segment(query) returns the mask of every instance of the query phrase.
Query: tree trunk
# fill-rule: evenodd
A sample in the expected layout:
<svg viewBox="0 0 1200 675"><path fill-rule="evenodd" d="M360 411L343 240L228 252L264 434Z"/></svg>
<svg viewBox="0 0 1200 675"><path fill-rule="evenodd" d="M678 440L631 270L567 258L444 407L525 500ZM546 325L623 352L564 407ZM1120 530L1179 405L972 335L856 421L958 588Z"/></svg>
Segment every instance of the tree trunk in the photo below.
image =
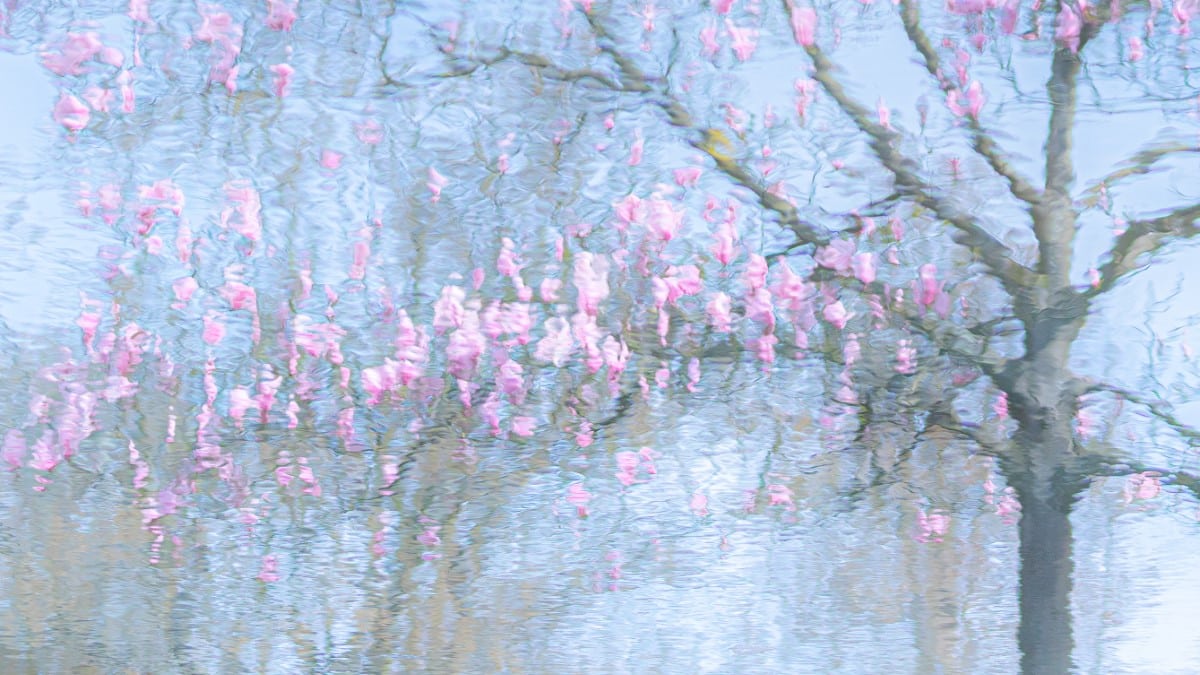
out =
<svg viewBox="0 0 1200 675"><path fill-rule="evenodd" d="M1020 427L1002 463L1009 484L1015 489L1022 508L1020 524L1020 621L1017 640L1022 654L1022 672L1028 675L1054 675L1071 672L1072 641L1071 592L1073 567L1070 511L1077 496L1086 484L1071 471L1075 453L1074 420L1077 404L1065 362L1077 328L1070 326L1047 339L1036 332L1029 338L1030 353L1008 382L1013 415Z"/></svg>
<svg viewBox="0 0 1200 675"><path fill-rule="evenodd" d="M1028 675L1050 675L1070 672L1073 644L1070 599L1073 566L1071 529L1069 508L1038 497L1043 490L1035 488L1031 490L1018 488L1022 506L1020 525L1020 619L1018 641L1022 656L1022 672Z"/></svg>
<svg viewBox="0 0 1200 675"><path fill-rule="evenodd" d="M1018 641L1022 656L1022 672L1028 675L1054 675L1071 672L1072 641L1071 593L1073 568L1070 514L1073 502L1083 486L1069 469L1074 445L1071 409L1065 405L1058 409L1031 416L1022 421L1022 430L1015 436L1013 452L1006 463L1006 474L1021 503L1020 538L1020 619Z"/></svg>

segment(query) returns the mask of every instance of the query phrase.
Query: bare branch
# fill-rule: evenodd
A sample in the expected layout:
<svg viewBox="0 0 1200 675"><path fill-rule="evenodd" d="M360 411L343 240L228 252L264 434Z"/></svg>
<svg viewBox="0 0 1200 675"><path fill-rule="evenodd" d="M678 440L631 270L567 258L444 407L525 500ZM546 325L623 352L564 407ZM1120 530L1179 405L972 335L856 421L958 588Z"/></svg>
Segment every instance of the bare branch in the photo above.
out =
<svg viewBox="0 0 1200 675"><path fill-rule="evenodd" d="M581 82L589 79L608 89L616 91L630 91L606 74L599 71L588 69L564 69L554 64L543 56L500 47L496 55L491 57L460 57L460 62L452 71L434 76L444 78L460 77L472 74L481 68L489 67L510 59L515 60L527 66L537 69L540 75L549 79L570 82Z"/></svg>
<svg viewBox="0 0 1200 675"><path fill-rule="evenodd" d="M1032 206L1039 202L1040 192L1022 176L1017 171L1003 155L991 135L986 132L975 117L968 116L966 120L973 137L973 149L983 158L996 173L1007 180L1011 194L1018 199ZM937 81L942 92L948 94L956 88L943 74L938 54L919 24L919 9L915 0L901 0L901 18L910 40L921 55L926 69Z"/></svg>
<svg viewBox="0 0 1200 675"><path fill-rule="evenodd" d="M1200 441L1200 431L1187 424L1174 415L1171 404L1165 401L1153 401L1137 393L1108 383L1092 382L1082 393L1108 392L1130 402L1143 407L1154 417L1170 426L1177 434L1186 439L1194 441Z"/></svg>
<svg viewBox="0 0 1200 675"><path fill-rule="evenodd" d="M1187 471L1170 469L1165 467L1134 462L1116 461L1099 456L1090 455L1082 457L1070 467L1071 473L1077 476L1102 476L1113 477L1137 474L1149 474L1158 477L1162 485L1177 485L1191 492L1196 498L1200 499L1200 475Z"/></svg>
<svg viewBox="0 0 1200 675"><path fill-rule="evenodd" d="M1200 228L1195 225L1200 216L1200 204L1193 204L1173 211L1157 218L1133 221L1114 244L1107 263L1100 268L1100 283L1086 293L1091 297L1109 291L1126 275L1139 267L1139 258L1144 254L1157 252L1172 242L1200 235Z"/></svg>
<svg viewBox="0 0 1200 675"><path fill-rule="evenodd" d="M842 110L869 139L872 148L881 162L893 175L897 190L907 195L956 229L955 241L971 249L1001 282L1009 294L1016 297L1024 290L1034 285L1036 277L1032 271L1014 260L1010 249L979 225L972 216L920 178L914 162L900 153L892 143L900 136L872 120L868 110L848 95L833 74L833 65L819 47L813 45L804 47L814 64L814 78L835 101Z"/></svg>
<svg viewBox="0 0 1200 675"><path fill-rule="evenodd" d="M1082 194L1076 204L1080 208L1090 208L1095 206L1101 201L1103 191L1111 187L1116 183L1126 178L1133 176L1145 175L1151 172L1153 166L1170 155L1181 153L1200 153L1200 147L1181 143L1171 143L1150 148L1139 152L1131 157L1125 162L1123 168L1115 170L1097 181Z"/></svg>

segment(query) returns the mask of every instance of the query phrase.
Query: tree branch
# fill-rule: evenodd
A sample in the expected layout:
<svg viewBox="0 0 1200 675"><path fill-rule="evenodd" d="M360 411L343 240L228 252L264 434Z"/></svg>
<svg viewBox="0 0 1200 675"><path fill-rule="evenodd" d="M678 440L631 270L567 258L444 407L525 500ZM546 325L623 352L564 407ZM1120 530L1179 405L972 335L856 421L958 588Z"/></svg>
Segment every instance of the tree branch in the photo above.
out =
<svg viewBox="0 0 1200 675"><path fill-rule="evenodd" d="M1144 254L1157 252L1174 241L1200 235L1196 222L1200 217L1200 203L1177 209L1157 218L1133 221L1113 245L1108 262L1100 268L1100 284L1088 291L1086 295L1093 296L1108 292L1125 276L1139 267L1138 259Z"/></svg>
<svg viewBox="0 0 1200 675"><path fill-rule="evenodd" d="M1194 441L1200 441L1200 431L1187 424L1174 415L1171 409L1171 404L1164 401L1152 401L1132 391L1111 384L1099 382L1092 382L1081 393L1108 392L1125 400L1143 407L1154 417L1164 422L1183 438Z"/></svg>
<svg viewBox="0 0 1200 675"><path fill-rule="evenodd" d="M690 144L712 158L719 170L736 183L755 194L763 207L777 214L781 224L793 231L801 244L827 245L831 237L825 228L801 219L795 206L786 200L772 193L741 164L717 149L711 141L712 130L698 126L681 103L664 88L657 90L653 80L631 59L617 48L614 41L601 21L591 13L584 13L596 37L600 50L611 57L620 70L622 82L621 91L657 94L653 101L665 113L670 124L691 133Z"/></svg>
<svg viewBox="0 0 1200 675"><path fill-rule="evenodd" d="M1045 145L1045 184L1040 205L1032 210L1035 237L1038 243L1038 271L1050 278L1052 287L1056 289L1068 286L1070 282L1070 269L1077 216L1069 193L1070 185L1075 177L1072 156L1072 140L1076 109L1076 95L1077 79L1081 64L1077 55L1061 45L1054 52L1051 76L1046 85L1051 107L1048 136Z"/></svg>
<svg viewBox="0 0 1200 675"><path fill-rule="evenodd" d="M481 68L488 67L512 59L532 68L537 69L541 76L558 81L577 82L590 79L604 87L616 91L631 91L606 74L595 70L587 69L565 69L555 65L543 56L500 47L496 56L487 58L481 57L459 57L459 61L467 61L465 65L459 65L449 72L436 75L442 78L460 77L472 74Z"/></svg>
<svg viewBox="0 0 1200 675"><path fill-rule="evenodd" d="M1113 171L1094 183L1082 194L1076 203L1079 208L1090 208L1096 206L1101 200L1102 191L1111 187L1116 183L1128 177L1149 174L1154 165L1168 156L1177 153L1195 153L1200 152L1200 147L1181 143L1171 143L1150 148L1139 152L1124 162L1125 167Z"/></svg>
<svg viewBox="0 0 1200 675"><path fill-rule="evenodd" d="M1073 475L1081 477L1092 477L1101 476L1110 477L1125 476L1142 473L1149 473L1157 476L1163 485L1178 485L1192 493L1196 498L1200 499L1200 474L1136 462L1122 462L1096 455L1088 455L1081 458L1070 467L1070 471Z"/></svg>
<svg viewBox="0 0 1200 675"><path fill-rule="evenodd" d="M1033 207L1040 199L1040 192L1022 176L1017 171L1003 155L991 135L986 132L975 117L967 116L966 123L972 134L974 151L985 159L991 168L1008 182L1010 194ZM920 26L919 19L919 9L915 0L901 0L901 19L910 40L922 57L926 70L934 77L943 93L948 94L957 88L942 74L939 56Z"/></svg>
<svg viewBox="0 0 1200 675"><path fill-rule="evenodd" d="M871 146L880 162L893 174L897 189L931 211L958 231L954 238L956 242L971 249L999 280L1010 295L1015 297L1034 285L1036 277L1033 271L1015 261L1009 248L980 226L973 217L920 178L914 162L900 153L892 144L900 136L872 120L869 111L849 96L833 74L833 66L822 50L814 44L804 47L814 64L814 78L833 99L842 110L868 138Z"/></svg>

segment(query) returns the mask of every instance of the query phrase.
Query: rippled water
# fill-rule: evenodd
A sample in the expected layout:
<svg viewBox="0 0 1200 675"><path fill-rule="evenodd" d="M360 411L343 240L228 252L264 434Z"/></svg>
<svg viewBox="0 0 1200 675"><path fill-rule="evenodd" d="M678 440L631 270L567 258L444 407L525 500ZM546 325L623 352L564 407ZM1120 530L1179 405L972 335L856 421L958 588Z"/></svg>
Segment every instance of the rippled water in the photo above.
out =
<svg viewBox="0 0 1200 675"><path fill-rule="evenodd" d="M192 3L5 3L0 11L0 88L11 100L0 116L0 421L0 672L1014 672L1019 668L1017 503L991 453L936 423L948 389L967 421L996 423L995 393L975 372L919 343L919 373L895 362L906 329L875 322L866 299L845 294L848 326L787 293L785 282L820 274L807 252L771 259L766 310L755 306L754 264L792 242L744 187L733 186L649 104L504 61L466 73L456 55L495 55L498 45L556 54L563 68L590 68L583 15L551 3L482 3L450 8L411 2ZM1200 641L1176 627L1197 600L1195 497L1115 479L1095 479L1075 507L1075 659L1082 672L1188 672L1200 669ZM730 16L760 27L761 51L739 71L732 52L695 64L681 99L713 125L738 101L756 135L770 103L786 120L755 171L785 176L809 216L836 230L854 222L847 212L892 190L826 98L799 125L792 77L773 87L779 68L798 69L790 27L778 6L744 2ZM955 310L989 306L999 293L966 256L947 251L937 222L908 211L905 239L890 223L860 237L860 250L901 256L878 272L887 283L917 291L916 266L933 260L953 282ZM873 34L903 50L887 7L860 8L828 7L846 26L845 64L861 65ZM1184 467L1169 430L1100 423L1102 440ZM1099 314L1074 355L1097 371L1117 346L1102 334L1143 331L1125 317ZM1044 116L1044 106L1000 91L1002 71L980 67L1014 116ZM1022 213L967 175L961 184L983 211ZM913 97L883 84L902 124L916 128ZM713 7L674 14L688 31L716 21ZM720 262L721 222L736 232L731 265ZM1192 373L1175 352L1165 360L1183 392ZM720 292L735 303L726 330L710 302ZM639 59L669 48L665 19ZM669 169L703 168L695 186ZM1019 342L998 334L996 349L1019 349ZM1084 131L1104 126L1084 114Z"/></svg>

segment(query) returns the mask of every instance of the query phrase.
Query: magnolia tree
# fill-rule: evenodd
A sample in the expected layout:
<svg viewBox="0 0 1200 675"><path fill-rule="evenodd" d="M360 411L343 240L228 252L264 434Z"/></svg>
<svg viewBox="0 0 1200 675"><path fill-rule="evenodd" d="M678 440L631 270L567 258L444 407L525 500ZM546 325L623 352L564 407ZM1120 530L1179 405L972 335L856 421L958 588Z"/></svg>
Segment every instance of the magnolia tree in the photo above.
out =
<svg viewBox="0 0 1200 675"><path fill-rule="evenodd" d="M127 7L128 41L80 23L65 33L23 35L33 12L17 8L4 25L13 38L37 41L42 65L60 88L53 109L69 159L85 169L66 179L86 231L102 233L100 285L86 285L67 346L31 380L27 409L4 437L4 465L30 476L32 490L51 490L64 462L102 471L99 446L129 465L156 562L178 515L208 490L256 520L272 507L263 492L319 501L341 462L369 458L362 479L380 496L404 494L406 470L429 439L452 439L455 461L470 464L512 445L566 446L580 456L646 400L730 385L712 376L732 360L765 378L797 377L819 392L812 409L831 452L869 453L873 430L886 423L916 439L933 431L966 439L968 452L992 458L1009 491L987 484L987 498L1019 527L1019 646L1025 672L1065 672L1071 668L1072 506L1093 477L1128 476L1129 499L1151 499L1167 486L1199 491L1182 451L1150 456L1121 451L1117 433L1161 422L1185 445L1196 436L1170 404L1164 374L1131 383L1091 366L1080 337L1145 268L1195 234L1200 201L1147 202L1137 196L1164 175L1179 184L1196 149L1192 94L1179 95L1188 66L1191 4L978 2L845 4L716 0L708 5L563 2L556 6L465 4L435 16L399 5L353 10L269 0L265 6ZM1082 122L1135 104L1176 126L1107 145L1132 147L1129 157L1077 179ZM617 451L613 466L562 485L558 506L571 518L595 517L601 484L629 486L654 479L664 448ZM793 509L801 498L787 482L768 478L753 489L744 510ZM932 545L951 535L948 513L921 510L915 537ZM437 557L445 522L422 520L417 541L427 557ZM335 24L347 58L327 67L314 54ZM179 123L205 129L193 152L169 140ZM718 509L702 490L686 503L696 518ZM279 560L267 551L257 579L279 580Z"/></svg>

